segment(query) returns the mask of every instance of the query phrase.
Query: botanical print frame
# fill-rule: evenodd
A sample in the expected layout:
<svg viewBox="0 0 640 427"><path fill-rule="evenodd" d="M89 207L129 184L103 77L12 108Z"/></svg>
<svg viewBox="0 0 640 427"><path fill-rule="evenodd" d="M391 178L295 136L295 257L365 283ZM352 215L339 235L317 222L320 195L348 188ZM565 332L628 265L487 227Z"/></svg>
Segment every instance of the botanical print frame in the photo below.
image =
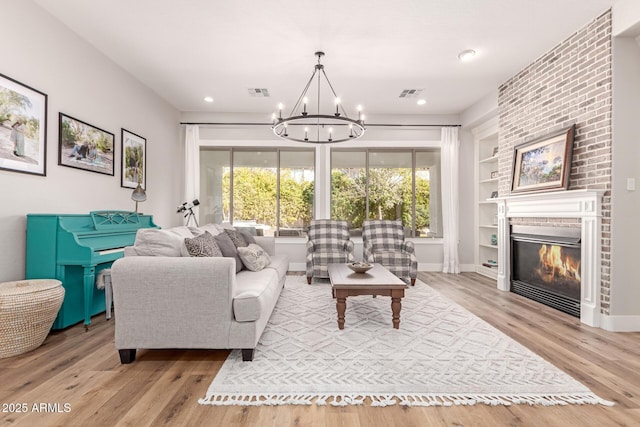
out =
<svg viewBox="0 0 640 427"><path fill-rule="evenodd" d="M59 113L59 148L58 165L65 166L114 176L114 142L115 138L114 134L62 113Z"/></svg>
<svg viewBox="0 0 640 427"><path fill-rule="evenodd" d="M136 189L139 182L143 189L146 189L146 139L127 130L122 127L121 132L122 160L121 187Z"/></svg>
<svg viewBox="0 0 640 427"><path fill-rule="evenodd" d="M46 162L47 108L48 98L46 94L17 81L0 73L0 169L17 172L46 176Z"/></svg>
<svg viewBox="0 0 640 427"><path fill-rule="evenodd" d="M533 192L564 189L568 188L575 128L575 124L568 128L516 146L513 166L512 183L511 193Z"/></svg>

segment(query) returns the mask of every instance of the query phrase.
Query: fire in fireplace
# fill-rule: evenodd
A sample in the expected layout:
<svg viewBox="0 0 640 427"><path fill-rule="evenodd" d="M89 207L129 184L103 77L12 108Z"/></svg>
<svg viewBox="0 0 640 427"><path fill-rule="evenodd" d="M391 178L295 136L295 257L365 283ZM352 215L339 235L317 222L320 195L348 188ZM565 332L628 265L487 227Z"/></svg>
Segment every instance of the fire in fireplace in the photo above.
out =
<svg viewBox="0 0 640 427"><path fill-rule="evenodd" d="M578 317L580 316L580 296L581 288L580 265L580 229L555 227L521 226L513 225L511 235L511 291Z"/></svg>

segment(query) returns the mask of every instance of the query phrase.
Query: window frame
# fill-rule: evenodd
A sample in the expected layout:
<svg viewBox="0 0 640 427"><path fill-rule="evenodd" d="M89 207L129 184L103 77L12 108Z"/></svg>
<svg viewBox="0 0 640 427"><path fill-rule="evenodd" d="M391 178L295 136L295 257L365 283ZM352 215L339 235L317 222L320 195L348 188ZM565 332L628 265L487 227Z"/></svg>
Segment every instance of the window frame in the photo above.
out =
<svg viewBox="0 0 640 427"><path fill-rule="evenodd" d="M439 146L421 148L411 147L400 147L396 148L382 147L368 147L364 148L350 147L331 147L329 151L329 176L331 177L333 172L333 152L365 152L365 174L366 178L365 191L365 218L369 220L369 183L370 155L372 152L379 153L411 153L411 167L412 171L411 176L411 189L412 193L411 210L411 232L409 237L422 239L427 238L433 239L434 238L438 239L443 237L441 229L433 236L416 236L416 181L417 153L422 152L439 152L441 156L441 147ZM329 203L330 209L333 205L333 191L330 187L329 196ZM329 185L333 184L330 178ZM443 209L440 202L440 209Z"/></svg>
<svg viewBox="0 0 640 427"><path fill-rule="evenodd" d="M229 146L213 146L201 145L198 150L199 154L203 151L218 151L229 155L229 167L230 171L229 180L229 222L232 226L234 222L234 181L235 159L234 154L238 152L263 152L276 153L276 228L274 232L274 237L280 237L281 218L280 217L280 203L281 199L280 194L281 162L281 152L305 152L313 154L313 166L314 176L313 180L314 190L314 195L312 211L312 218L316 218L317 206L315 192L317 188L317 184L318 174L316 168L317 154L315 148L295 147L280 147L272 146L268 147L246 146L237 147Z"/></svg>

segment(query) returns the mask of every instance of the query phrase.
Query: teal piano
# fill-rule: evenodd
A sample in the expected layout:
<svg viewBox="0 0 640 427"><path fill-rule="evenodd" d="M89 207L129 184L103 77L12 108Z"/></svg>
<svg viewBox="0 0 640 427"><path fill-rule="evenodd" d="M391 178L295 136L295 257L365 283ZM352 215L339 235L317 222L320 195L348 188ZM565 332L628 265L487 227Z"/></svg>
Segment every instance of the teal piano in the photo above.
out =
<svg viewBox="0 0 640 427"><path fill-rule="evenodd" d="M62 329L83 321L86 329L91 324L91 316L106 311L104 289L96 289L96 277L101 270L109 268L113 262L124 255L124 247L133 245L137 230L143 228L160 228L153 223L152 216L126 211L94 211L87 214L27 214L26 260L26 279L53 278L60 280L65 289L64 301L52 329Z"/></svg>

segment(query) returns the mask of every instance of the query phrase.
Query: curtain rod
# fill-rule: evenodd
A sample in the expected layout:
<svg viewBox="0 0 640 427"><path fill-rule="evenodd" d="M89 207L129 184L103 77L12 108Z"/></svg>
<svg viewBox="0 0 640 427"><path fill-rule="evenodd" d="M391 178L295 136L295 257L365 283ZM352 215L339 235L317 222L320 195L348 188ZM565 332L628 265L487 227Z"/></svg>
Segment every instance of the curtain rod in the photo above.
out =
<svg viewBox="0 0 640 427"><path fill-rule="evenodd" d="M180 122L181 125L202 125L215 126L234 125L257 126L272 126L272 123L246 122ZM459 124L396 124L374 123L366 123L365 127L366 126L377 127L463 127Z"/></svg>

